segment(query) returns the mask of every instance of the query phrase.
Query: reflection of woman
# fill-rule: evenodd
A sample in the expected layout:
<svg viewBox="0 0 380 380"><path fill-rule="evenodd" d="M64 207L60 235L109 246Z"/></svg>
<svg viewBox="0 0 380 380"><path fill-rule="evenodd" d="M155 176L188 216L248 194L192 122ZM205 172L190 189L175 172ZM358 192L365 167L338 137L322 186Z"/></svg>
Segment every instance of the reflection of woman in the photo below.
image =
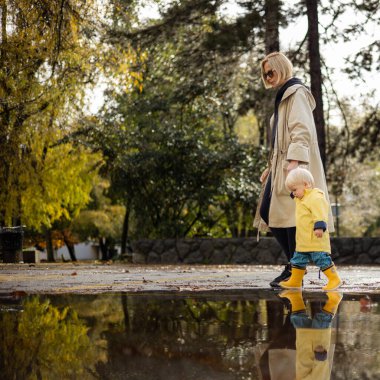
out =
<svg viewBox="0 0 380 380"><path fill-rule="evenodd" d="M288 172L302 164L308 167L315 180L315 186L323 190L328 200L328 195L323 167L319 150L315 125L312 112L315 107L315 101L311 93L298 78L293 78L293 66L287 57L278 51L266 56L261 63L261 69L262 79L266 88L274 88L278 89L275 100L274 115L271 120L272 132L270 162L262 174L260 180L263 184L263 193L258 205L255 221L255 225L259 230L264 221L288 257L288 262L283 272L269 284L274 287L278 287L278 283L289 278L291 274L291 268L289 262L295 250L295 206L285 186L285 180ZM334 231L331 209L330 208L328 228L329 232Z"/></svg>
<svg viewBox="0 0 380 380"><path fill-rule="evenodd" d="M295 376L296 336L296 332L290 320L290 313L287 313L284 320L284 304L276 301L267 301L268 329L270 341L268 346L260 358L259 363L259 368L262 380L294 380Z"/></svg>

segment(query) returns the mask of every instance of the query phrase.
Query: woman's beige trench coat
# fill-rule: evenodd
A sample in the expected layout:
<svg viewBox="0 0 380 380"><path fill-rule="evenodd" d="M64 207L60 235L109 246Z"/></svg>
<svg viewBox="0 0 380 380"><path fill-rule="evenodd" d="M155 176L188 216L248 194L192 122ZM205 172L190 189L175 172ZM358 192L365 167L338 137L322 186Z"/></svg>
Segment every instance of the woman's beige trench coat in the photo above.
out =
<svg viewBox="0 0 380 380"><path fill-rule="evenodd" d="M290 160L296 160L310 170L314 178L316 187L324 191L327 199L329 201L328 193L323 166L321 161L317 138L316 129L312 112L315 107L315 101L310 91L305 87L299 84L295 84L287 89L282 98L278 111L278 128L271 160L272 192L269 214L269 227L282 228L295 227L295 203L285 185L285 181L287 173L287 167ZM260 231L267 227L265 223L261 218L259 212L262 200L263 193L266 183L264 183L258 205L254 225ZM334 232L333 218L330 205L328 228L329 232ZM273 127L273 115L270 122Z"/></svg>

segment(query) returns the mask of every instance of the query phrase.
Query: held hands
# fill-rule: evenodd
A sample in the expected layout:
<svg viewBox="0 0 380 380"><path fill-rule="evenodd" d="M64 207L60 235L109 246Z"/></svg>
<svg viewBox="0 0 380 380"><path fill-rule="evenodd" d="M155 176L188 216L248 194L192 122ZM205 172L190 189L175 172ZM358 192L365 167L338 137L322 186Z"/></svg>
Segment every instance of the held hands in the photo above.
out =
<svg viewBox="0 0 380 380"><path fill-rule="evenodd" d="M323 235L323 229L316 229L314 230L314 234L317 238L321 238Z"/></svg>
<svg viewBox="0 0 380 380"><path fill-rule="evenodd" d="M294 169L298 167L299 165L299 161L293 160L291 160L288 165L287 170L289 172ZM261 183L263 183L266 179L269 173L269 168L266 168L261 175L260 180Z"/></svg>
<svg viewBox="0 0 380 380"><path fill-rule="evenodd" d="M299 162L295 160L291 160L287 168L288 173L289 172L294 169L298 167L299 163Z"/></svg>
<svg viewBox="0 0 380 380"><path fill-rule="evenodd" d="M266 168L261 175L260 180L261 183L263 183L266 179L269 173L269 168Z"/></svg>

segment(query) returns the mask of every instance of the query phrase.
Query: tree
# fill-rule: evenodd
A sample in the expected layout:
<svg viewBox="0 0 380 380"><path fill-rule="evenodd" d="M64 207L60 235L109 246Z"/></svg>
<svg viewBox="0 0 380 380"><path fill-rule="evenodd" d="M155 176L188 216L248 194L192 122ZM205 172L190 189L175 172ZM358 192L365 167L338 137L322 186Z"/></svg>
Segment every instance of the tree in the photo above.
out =
<svg viewBox="0 0 380 380"><path fill-rule="evenodd" d="M58 152L74 153L70 147L51 150L52 145L73 125L74 115L81 107L85 92L85 84L93 81L94 67L92 60L97 47L89 42L94 34L90 19L96 12L94 2L86 2L85 7L73 0L44 2L3 0L0 5L2 23L0 53L0 141L0 157L3 164L0 169L0 224L21 224L26 220L24 209L27 205L23 202L25 186L33 173L42 169L51 154ZM37 222L36 218L45 212L57 215L62 211L52 209L52 205L45 205L45 211L41 210L44 206L43 200L39 205L38 216L28 215L28 222L34 218L32 223ZM42 135L44 144L31 138ZM60 125L63 114L65 119L64 123ZM74 193L76 188L68 186ZM45 225L49 225L52 221L46 221ZM39 179L33 178L35 184Z"/></svg>
<svg viewBox="0 0 380 380"><path fill-rule="evenodd" d="M318 28L319 23L318 20L318 2L314 0L306 0L306 8L308 20L308 42L309 62L311 85L311 90L316 102L316 107L313 113L317 132L319 149L323 166L326 167L326 147L325 126L323 106L322 85L321 60L320 54L319 41L320 38Z"/></svg>
<svg viewBox="0 0 380 380"><path fill-rule="evenodd" d="M358 236L371 233L372 229L376 231L376 223L379 213L379 206L377 200L372 198L370 194L376 193L378 185L378 163L380 158L379 151L380 144L379 133L379 112L378 107L371 107L369 99L363 99L365 113L361 114L347 102L340 102L345 119L345 128L341 129L336 127L330 127L330 136L331 140L328 152L328 166L327 177L332 190L333 201L342 205L340 223L344 234ZM371 198L371 207L367 202Z"/></svg>
<svg viewBox="0 0 380 380"><path fill-rule="evenodd" d="M73 234L77 236L82 240L90 240L95 239L98 241L100 250L102 255L102 260L107 260L112 259L115 254L115 243L120 240L122 232L123 218L125 214L125 208L120 205L113 205L110 199L105 195L105 191L108 189L109 185L104 179L93 188L92 197L92 201L89 205L86 210L82 210L77 217L73 219L70 225L69 231Z"/></svg>
<svg viewBox="0 0 380 380"><path fill-rule="evenodd" d="M233 42L241 40L241 44L247 43L253 18L258 16L257 11L240 20L239 28L246 32L229 37L229 24L217 19L215 15L216 8L209 3L206 14L197 9L207 5L184 3L181 7L168 10L164 22L132 33L127 30L110 32L114 43L122 44L121 36L128 36L145 47L146 58L141 73L143 80L142 90L116 96L112 91L110 104L116 104L105 111L102 119L104 124L100 136L102 147L111 171L111 192L117 201L126 204L126 218L133 218L136 232L145 236L181 236L206 233L221 221L222 208L214 206L222 195L220 190L229 187L225 183L235 168L245 167L248 161L246 149L237 143L234 127L239 115L238 103L243 100L245 87L236 83L241 71L237 67L240 57L240 44L234 48ZM170 30L170 39L165 39L168 32L166 23L175 23L176 31ZM235 183L234 192L248 191ZM253 204L243 210L243 214L250 215ZM250 200L254 203L258 191L253 191ZM252 181L256 178L250 166L249 171ZM181 24L190 16L189 24ZM256 162L257 155L251 150L254 155L252 162ZM125 218L124 226L132 226ZM124 238L129 234L124 229ZM230 233L236 229L231 227ZM227 202L232 200L227 196Z"/></svg>
<svg viewBox="0 0 380 380"><path fill-rule="evenodd" d="M79 213L90 201L90 193L98 178L98 172L102 162L102 157L97 153L92 153L89 149L82 146L69 143L49 147L50 136L46 132L45 125L41 123L36 126L36 130L29 135L30 140L28 145L30 149L28 153L29 159L23 162L23 170L18 179L20 192L19 197L22 210L22 221L28 228L45 234L47 243L48 261L54 261L54 257L51 239L51 232L57 223L68 221L76 217Z"/></svg>

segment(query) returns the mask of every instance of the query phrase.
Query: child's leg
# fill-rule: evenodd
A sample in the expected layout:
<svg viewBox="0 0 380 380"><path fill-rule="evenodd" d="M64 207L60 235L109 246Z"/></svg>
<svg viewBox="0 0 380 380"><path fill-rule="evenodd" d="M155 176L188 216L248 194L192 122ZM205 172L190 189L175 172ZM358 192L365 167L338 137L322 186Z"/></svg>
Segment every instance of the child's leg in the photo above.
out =
<svg viewBox="0 0 380 380"><path fill-rule="evenodd" d="M312 252L312 259L316 265L320 267L328 279L328 284L322 288L326 291L331 291L337 289L342 283L342 282L337 272L337 270L328 253L324 252Z"/></svg>
<svg viewBox="0 0 380 380"><path fill-rule="evenodd" d="M302 280L305 273L307 264L310 262L310 257L308 253L300 252L296 251L293 257L290 262L292 266L292 273L290 278L286 281L282 281L278 284L283 288L288 289L296 289L302 287Z"/></svg>
<svg viewBox="0 0 380 380"><path fill-rule="evenodd" d="M312 328L312 321L310 317L304 312L300 312L300 313L291 314L291 316L290 318L294 328Z"/></svg>
<svg viewBox="0 0 380 380"><path fill-rule="evenodd" d="M316 313L313 319L312 328L323 329L330 328L332 320L336 313L340 302L344 296L340 293L335 291L327 292L328 299L322 308L321 312Z"/></svg>
<svg viewBox="0 0 380 380"><path fill-rule="evenodd" d="M316 313L312 321L311 328L316 329L325 329L330 328L333 317L331 314L323 312Z"/></svg>

